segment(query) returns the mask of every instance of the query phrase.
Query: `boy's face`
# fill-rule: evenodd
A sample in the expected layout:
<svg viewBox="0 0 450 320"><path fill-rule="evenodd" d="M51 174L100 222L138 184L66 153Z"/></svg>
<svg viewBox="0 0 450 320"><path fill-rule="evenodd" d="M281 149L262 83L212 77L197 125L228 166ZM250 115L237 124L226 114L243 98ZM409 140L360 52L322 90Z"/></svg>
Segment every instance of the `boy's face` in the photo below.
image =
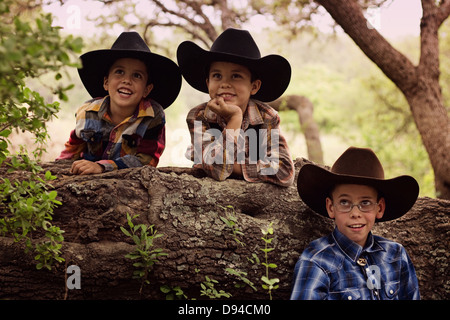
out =
<svg viewBox="0 0 450 320"><path fill-rule="evenodd" d="M342 184L335 187L331 195L332 199L326 198L326 207L330 218L334 219L338 230L348 238L364 248L368 234L371 230L375 222L375 219L379 219L383 216L385 208L385 201L383 197L377 201L378 194L375 188L369 186L349 184ZM343 205L354 204L369 204L369 202L376 204L374 208L368 212L361 212L357 206L353 206L350 212L341 212L336 206L339 204Z"/></svg>
<svg viewBox="0 0 450 320"><path fill-rule="evenodd" d="M111 105L121 108L135 109L143 97L144 98L150 93L153 88L153 84L147 85L148 76L146 64L138 59L126 58L115 60L109 71L108 76L104 78L104 89L109 92Z"/></svg>
<svg viewBox="0 0 450 320"><path fill-rule="evenodd" d="M210 67L207 83L208 88L211 99L222 97L227 104L231 104L239 106L244 112L247 106L250 96L257 93L261 85L261 81L259 80L251 81L252 77L250 70L245 66L229 62L213 62Z"/></svg>

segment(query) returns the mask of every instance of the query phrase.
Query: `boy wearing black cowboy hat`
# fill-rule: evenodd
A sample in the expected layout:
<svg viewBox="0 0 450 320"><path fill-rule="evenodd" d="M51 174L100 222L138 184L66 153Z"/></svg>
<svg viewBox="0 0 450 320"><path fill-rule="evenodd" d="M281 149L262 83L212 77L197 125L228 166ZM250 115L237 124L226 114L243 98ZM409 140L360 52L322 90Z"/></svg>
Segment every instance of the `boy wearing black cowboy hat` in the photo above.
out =
<svg viewBox="0 0 450 320"><path fill-rule="evenodd" d="M165 147L165 118L164 109L171 105L176 98L181 88L181 74L177 65L168 58L152 53L137 32L123 32L109 49L87 52L80 57L83 65L78 71L83 84L93 99L88 101L76 111L76 128L71 132L69 140L58 159L74 159L71 169L72 174L92 174L119 169L149 165L156 166Z"/></svg>
<svg viewBox="0 0 450 320"><path fill-rule="evenodd" d="M187 116L187 122L191 135L191 144L185 155L194 161L194 166L202 168L210 177L220 181L232 175L242 177L247 181L254 182L260 181L269 182L283 186L292 185L294 177L294 168L286 141L279 133L279 117L275 110L265 103L277 99L286 89L290 81L291 71L289 62L281 56L273 55L262 57L256 44L248 31L229 28L214 41L210 51L203 50L193 42L187 41L180 44L177 51L177 58L183 76L190 85L198 90L209 94L211 100L192 109Z"/></svg>
<svg viewBox="0 0 450 320"><path fill-rule="evenodd" d="M389 299L420 299L418 282L413 265L404 247L397 243L372 234L371 230L374 223L396 219L407 213L416 201L419 191L419 187L415 179L409 176L402 176L385 180L382 166L374 152L369 149L350 147L337 160L330 171L308 163L300 169L297 186L300 197L311 209L323 216L334 219L336 227L331 234L311 242L299 258L294 271L294 282L291 299L312 300L325 299L329 300L344 299L382 300Z"/></svg>

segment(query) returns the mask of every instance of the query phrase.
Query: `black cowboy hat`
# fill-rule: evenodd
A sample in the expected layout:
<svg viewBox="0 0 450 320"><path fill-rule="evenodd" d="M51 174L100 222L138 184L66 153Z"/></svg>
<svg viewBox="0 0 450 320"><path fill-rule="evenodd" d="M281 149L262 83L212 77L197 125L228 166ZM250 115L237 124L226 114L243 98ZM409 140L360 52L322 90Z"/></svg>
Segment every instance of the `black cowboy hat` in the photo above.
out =
<svg viewBox="0 0 450 320"><path fill-rule="evenodd" d="M145 62L150 73L149 76L154 86L148 97L153 99L161 105L164 109L171 105L178 96L181 86L181 74L179 68L175 62L163 56L151 52L147 45L137 32L122 32L110 49L106 49L87 52L80 57L83 67L78 70L82 82L88 92L93 98L106 96L109 93L103 89L103 81L114 61L121 58L135 58Z"/></svg>
<svg viewBox="0 0 450 320"><path fill-rule="evenodd" d="M230 28L224 31L214 42L210 51L204 50L194 43L190 41L186 41L180 44L177 50L177 58L182 74L188 83L196 89L202 92L208 93L208 88L206 82L208 67L213 61L221 61L237 63L248 67L254 76L262 81L260 90L252 97L263 102L269 102L274 100L283 94L289 84L291 76L291 68L289 62L284 58L278 55L269 55L262 58L258 48L254 40L248 31Z"/></svg>
<svg viewBox="0 0 450 320"><path fill-rule="evenodd" d="M378 192L380 196L384 197L386 204L386 208L382 218L375 221L379 222L393 220L398 218L407 213L414 204L419 194L419 185L413 177L404 175L391 179L384 179L384 170L379 160L375 154L371 149L363 148L349 147L336 161L330 171L313 164L306 164L300 170L297 182L297 188L301 199L313 210L323 216L329 217L326 208L326 198L329 197L332 190L337 184L348 184L367 185L375 188Z"/></svg>

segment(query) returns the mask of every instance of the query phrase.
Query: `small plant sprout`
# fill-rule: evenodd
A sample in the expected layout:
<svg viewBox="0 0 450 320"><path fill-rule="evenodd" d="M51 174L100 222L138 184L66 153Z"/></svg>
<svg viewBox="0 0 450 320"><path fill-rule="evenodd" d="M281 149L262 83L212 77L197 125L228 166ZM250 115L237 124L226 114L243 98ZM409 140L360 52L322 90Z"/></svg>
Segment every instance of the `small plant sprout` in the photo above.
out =
<svg viewBox="0 0 450 320"><path fill-rule="evenodd" d="M166 300L179 300L183 299L185 300L189 298L187 296L179 286L171 287L167 285L164 285L160 287L161 293L162 291L165 295L166 293Z"/></svg>
<svg viewBox="0 0 450 320"><path fill-rule="evenodd" d="M264 262L262 262L262 265L265 266L266 271L264 276L260 277L263 282L262 286L264 290L268 290L269 295L271 301L272 299L272 290L278 289L279 285L275 285L281 281L277 278L269 278L269 269L273 269L278 268L276 264L268 262L268 253L274 250L276 248L270 246L274 238L269 236L273 235L274 231L272 227L272 221L266 230L262 230L263 236L261 239L266 243L264 248L259 250L264 251Z"/></svg>
<svg viewBox="0 0 450 320"><path fill-rule="evenodd" d="M253 289L255 291L257 291L257 289L252 281L250 281L247 277L248 273L243 271L236 270L232 268L226 268L225 271L226 271L230 274L235 276L240 279L243 283L244 284L240 283L236 284L235 287L239 288L244 286L247 285Z"/></svg>
<svg viewBox="0 0 450 320"><path fill-rule="evenodd" d="M223 297L226 298L230 298L232 295L228 293L223 290L219 290L219 291L213 286L219 282L207 276L205 276L205 281L204 281L200 284L201 288L201 296L206 296L211 299L218 299Z"/></svg>
<svg viewBox="0 0 450 320"><path fill-rule="evenodd" d="M145 284L150 284L148 278L149 274L152 269L154 264L157 262L159 257L169 255L164 253L162 248L152 249L153 245L153 240L163 236L163 234L158 234L153 225L148 226L143 224L139 224L135 225L132 220L139 216L137 215L131 217L127 212L127 222L129 227L129 231L123 227L120 228L123 233L129 237L132 238L136 246L135 250L125 256L126 258L137 261L132 265L138 269L133 273L133 277L136 278L141 279L141 286L139 292L141 294Z"/></svg>
<svg viewBox="0 0 450 320"><path fill-rule="evenodd" d="M245 242L244 244L238 237L244 235L244 234L240 228L239 228L235 210L233 206L229 205L225 207L219 205L220 208L224 209L226 213L226 217L220 216L220 218L226 225L230 230L231 231L230 235L233 236L234 241L238 244L242 246L245 246Z"/></svg>

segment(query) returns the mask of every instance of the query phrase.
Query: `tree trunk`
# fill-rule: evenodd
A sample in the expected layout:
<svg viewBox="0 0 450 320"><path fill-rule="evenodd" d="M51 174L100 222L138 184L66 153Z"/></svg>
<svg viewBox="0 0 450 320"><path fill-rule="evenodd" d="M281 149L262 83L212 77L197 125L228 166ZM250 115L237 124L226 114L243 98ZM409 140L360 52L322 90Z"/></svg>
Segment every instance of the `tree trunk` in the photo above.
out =
<svg viewBox="0 0 450 320"><path fill-rule="evenodd" d="M422 0L423 16L421 22L421 55L419 65L415 66L402 54L396 50L373 28L369 28L361 9L356 1L322 0L317 0L369 58L395 83L405 96L408 102L413 116L434 171L436 194L438 198L450 199L450 162L448 156L448 150L450 150L450 120L443 102L441 90L439 83L439 51L438 30L443 21L447 18L450 12L450 1L442 2L439 7L434 0Z"/></svg>
<svg viewBox="0 0 450 320"><path fill-rule="evenodd" d="M278 111L287 110L294 110L297 112L301 128L304 134L307 147L308 157L309 160L315 163L324 164L322 147L320 139L319 128L313 117L314 107L311 101L307 97L296 95L287 95L281 97L274 101L269 103L269 105Z"/></svg>
<svg viewBox="0 0 450 320"><path fill-rule="evenodd" d="M88 176L71 176L68 172L70 164L66 162L44 164L44 169L50 170L59 177L52 183L63 205L55 209L53 223L65 230L65 240L62 250L65 263L57 265L51 270L36 270L32 254L25 254L21 245L6 237L0 238L0 299L165 299L160 286L180 287L189 298L206 298L200 295L201 283L208 277L218 281L214 287L232 294L232 299L268 299L268 292L262 288L261 277L265 274L262 233L272 222L274 231L271 246L276 249L268 253L268 263L275 263L277 267L269 270L269 278L278 278L280 287L272 292L273 299L289 299L294 266L300 254L309 242L332 231L332 221L315 214L301 202L295 185L287 188L264 183L251 183L234 179L218 182L204 176L201 170L189 168L158 168L144 167ZM375 227L374 233L403 243L417 269L422 299L450 299L448 271L449 257L450 201L426 198L421 198L407 215L398 220L381 223ZM124 257L134 249L133 242L119 228L127 227L126 214L139 215L134 223L153 224L162 237L155 240L153 248L161 248L169 255L160 258L149 275L150 284L140 293L141 281L133 278L134 262ZM238 228L244 233L234 235L220 217L231 218L221 206L233 206ZM224 271L228 268L248 273L245 277L253 283L257 291L248 286L236 289L235 284L243 282L236 276ZM72 264L80 268L80 289L70 289L66 286L73 274L67 270ZM7 173L5 168L0 168L0 174L10 180L23 176L23 172ZM297 171L306 160L297 159L295 166Z"/></svg>

